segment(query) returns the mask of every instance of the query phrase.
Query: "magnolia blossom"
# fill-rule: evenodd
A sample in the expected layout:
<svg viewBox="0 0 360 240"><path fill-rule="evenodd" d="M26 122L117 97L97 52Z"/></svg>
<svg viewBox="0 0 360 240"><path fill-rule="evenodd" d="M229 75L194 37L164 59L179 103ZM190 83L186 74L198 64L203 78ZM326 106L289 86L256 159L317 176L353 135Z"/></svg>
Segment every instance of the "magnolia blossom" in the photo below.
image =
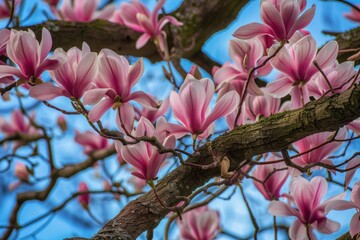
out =
<svg viewBox="0 0 360 240"><path fill-rule="evenodd" d="M88 193L83 193L78 196L78 202L84 207L82 208L88 209L88 208L90 201L90 194ZM89 190L87 184L85 182L81 182L78 187L78 192L88 192Z"/></svg>
<svg viewBox="0 0 360 240"><path fill-rule="evenodd" d="M220 227L219 224L220 221L218 212L210 209L206 206L202 206L192 210L183 214L182 219L177 221L178 227L179 225L180 231L181 239L186 240L208 240L215 239Z"/></svg>
<svg viewBox="0 0 360 240"><path fill-rule="evenodd" d="M27 134L29 135L37 133L37 131L19 110L14 110L12 113L11 117L11 121L8 121L2 118L0 118L0 131L4 133L5 135L10 136L16 134ZM34 118L34 114L30 117Z"/></svg>
<svg viewBox="0 0 360 240"><path fill-rule="evenodd" d="M290 184L290 194L287 195L289 202L285 203L280 201L272 201L269 206L269 213L276 216L293 216L297 217L290 227L289 232L290 238L294 240L308 240L308 235L310 235L311 239L316 239L312 230L316 229L322 233L329 234L338 230L340 226L340 224L327 218L325 210L330 203L343 197L343 193L322 203L321 200L327 192L327 183L325 179L321 177L315 177L310 181L307 180L301 177L295 177Z"/></svg>
<svg viewBox="0 0 360 240"><path fill-rule="evenodd" d="M340 200L333 201L326 206L325 211L336 210L344 210L348 209L355 208L357 212L355 214L351 219L350 228L349 232L352 238L355 238L356 235L360 233L360 182L357 182L354 186L351 193L350 201Z"/></svg>
<svg viewBox="0 0 360 240"><path fill-rule="evenodd" d="M7 18L9 18L11 16L12 6L13 1L11 0L2 0L2 2L0 4L0 19ZM15 10L18 7L21 2L21 0L15 0L14 3Z"/></svg>
<svg viewBox="0 0 360 240"><path fill-rule="evenodd" d="M192 75L188 74L178 93L172 91L170 95L170 103L175 117L182 125L169 124L169 131L177 136L177 138L183 136L187 133L191 133L201 139L205 138L213 132L213 122L218 119L229 114L235 110L239 103L239 96L235 91L231 91L223 95L217 102L212 112L209 106L215 90L214 84L210 79L204 78L199 80L194 78Z"/></svg>
<svg viewBox="0 0 360 240"><path fill-rule="evenodd" d="M130 66L126 58L117 54L113 51L108 49L103 49L99 54L99 73L97 81L95 82L96 87L86 92L83 100L84 104L95 105L89 112L89 119L94 122L98 121L107 110L111 108L121 110L117 116L121 115L122 121L127 128L127 129L131 131L134 118L134 109L128 102L132 100L136 101L146 107L155 109L157 105L156 101L152 97L141 91L131 92L132 87L138 82L143 72L143 60L141 59L133 65Z"/></svg>
<svg viewBox="0 0 360 240"><path fill-rule="evenodd" d="M225 93L231 90L236 90L240 97L243 93L244 87L248 78L249 73L252 68L256 67L262 63L265 59L264 54L264 48L262 43L259 39L255 38L250 40L231 40L230 43L229 52L234 64L226 63L219 69L215 72L214 76L214 80L219 90L219 98ZM271 70L271 64L267 64L260 68L252 74L247 90L250 94L254 95L258 95L262 93L256 84L254 80L257 77L263 76L268 74Z"/></svg>
<svg viewBox="0 0 360 240"><path fill-rule="evenodd" d="M67 130L67 123L66 119L64 115L60 115L57 119L57 124L61 131L64 132Z"/></svg>
<svg viewBox="0 0 360 240"><path fill-rule="evenodd" d="M280 107L281 101L280 99L272 97L266 88L261 88L261 90L263 94L258 96L248 95L245 101L245 106L246 116L253 121L255 121L260 117L267 117L278 112Z"/></svg>
<svg viewBox="0 0 360 240"><path fill-rule="evenodd" d="M268 162L273 161L277 159L273 154L271 157L267 158L266 162L257 166L252 176L257 179L261 181L266 181L262 183L254 180L253 182L255 186L267 200L279 199L280 195L280 191L286 180L288 176L288 172L286 169L277 171L275 170L286 168L285 162L274 163L270 164L265 163Z"/></svg>
<svg viewBox="0 0 360 240"><path fill-rule="evenodd" d="M42 39L40 44L36 39L35 35L30 29L26 32L27 31L18 31L12 29L6 48L7 55L12 61L18 65L19 69L15 67L11 66L0 65L0 79L4 77L15 76L24 79L28 80L31 78L37 78L46 70L53 70L59 67L62 62L62 58L56 54L52 56L47 58L47 56L51 49L52 43L51 35L47 29L43 28L42 31Z"/></svg>
<svg viewBox="0 0 360 240"><path fill-rule="evenodd" d="M157 119L164 115L168 110L169 106L169 99L167 98L163 101L158 103L155 109L153 108L149 108L143 107L140 111L140 109L135 107L135 119L138 120L142 117L144 117L149 120L149 121L154 123Z"/></svg>
<svg viewBox="0 0 360 240"><path fill-rule="evenodd" d="M354 77L355 73L354 66L354 62L347 61L333 67L333 66L328 67L325 69L323 69L329 83L328 84L326 80L322 74L317 74L317 76L308 82L308 88L311 96L315 97L317 99L324 95L326 92L326 95L332 95L331 89L336 93L343 92L349 88L353 81L349 81ZM331 87L330 89L329 82Z"/></svg>
<svg viewBox="0 0 360 240"><path fill-rule="evenodd" d="M101 0L75 0L77 1L69 0L63 0L59 10L59 17L66 21L85 22L89 22L96 19L103 19L107 20L111 18L113 13L115 10L115 4L108 4L102 10L98 11L97 10Z"/></svg>
<svg viewBox="0 0 360 240"><path fill-rule="evenodd" d="M334 132L321 132L323 133L314 134L310 136L304 138L292 144L298 151L301 155L298 157L291 160L295 163L300 166L306 166L304 165L320 162L328 164L332 164L332 160L328 158L330 154L336 151L343 143L338 141L333 141L328 143L321 147L317 147L326 142L333 137ZM345 139L347 132L345 128L341 128L335 137L338 139ZM309 151L307 154L303 152ZM314 148L317 149L310 150Z"/></svg>
<svg viewBox="0 0 360 240"><path fill-rule="evenodd" d="M160 169L164 164L166 159L171 155L170 153L162 154L159 153L158 148L154 146L150 143L142 141L136 144L123 145L121 142L118 141L114 144L117 151L122 157L122 159L134 167L137 171L131 173L137 177L146 180L152 180L156 179L157 174ZM153 125L147 118L141 117L137 125L136 129L131 132L131 135L135 137L144 137L142 136L154 137L166 148L174 148L176 140L174 136L168 136L168 133L165 131L164 126L166 123L164 118L162 118L157 122L156 129ZM132 138L125 137L129 140Z"/></svg>
<svg viewBox="0 0 360 240"><path fill-rule="evenodd" d="M297 30L300 30L306 27L312 20L314 16L315 12L315 4L309 9L302 14L306 5L306 0L265 0L261 2L261 18L264 24L256 23L252 23L245 25L241 27L235 31L234 36L240 39L250 39L254 37L263 35L267 35L278 41L289 40Z"/></svg>
<svg viewBox="0 0 360 240"><path fill-rule="evenodd" d="M166 0L159 0L153 11L150 13L148 9L143 4L136 0L134 0L130 3L121 3L120 8L114 14L113 20L118 23L127 26L135 31L143 33L137 41L136 44L136 48L138 49L142 47L152 38L159 46L162 51L165 51L166 47L166 33L162 30L165 25L170 22L172 24L176 26L182 26L182 23L178 21L172 16L164 16L159 21L158 17L158 13L164 4Z"/></svg>
<svg viewBox="0 0 360 240"><path fill-rule="evenodd" d="M344 16L350 20L352 21L359 22L360 22L360 13L357 9L353 8L352 8L350 13L345 13ZM360 8L360 4L356 5L356 6Z"/></svg>
<svg viewBox="0 0 360 240"><path fill-rule="evenodd" d="M52 79L57 83L58 87L49 82L40 84L35 86L30 89L30 96L40 100L50 100L59 96L66 96L64 97L79 99L83 96L84 92L91 88L91 83L95 81L98 71L98 66L97 53L91 52L89 46L84 42L81 50L75 47L74 47L65 52L61 48L55 51L58 55L62 55L66 59L62 66L53 71L49 71Z"/></svg>
<svg viewBox="0 0 360 240"><path fill-rule="evenodd" d="M276 55L273 59L270 60L273 67L283 73L282 77L268 84L267 87L269 91L274 97L281 98L290 93L293 108L298 108L309 101L309 92L307 84L319 71L312 62L316 61L322 70L335 64L338 51L338 45L336 41L328 42L317 54L317 46L314 38L310 35L309 35L302 38L294 44L283 47ZM277 47L272 47L269 54L273 53Z"/></svg>
<svg viewBox="0 0 360 240"><path fill-rule="evenodd" d="M85 131L87 132L81 133L76 130L75 137L75 142L76 142L84 147L84 153L87 154L91 154L93 151L98 150L106 149L109 145L108 140L100 135L90 131Z"/></svg>

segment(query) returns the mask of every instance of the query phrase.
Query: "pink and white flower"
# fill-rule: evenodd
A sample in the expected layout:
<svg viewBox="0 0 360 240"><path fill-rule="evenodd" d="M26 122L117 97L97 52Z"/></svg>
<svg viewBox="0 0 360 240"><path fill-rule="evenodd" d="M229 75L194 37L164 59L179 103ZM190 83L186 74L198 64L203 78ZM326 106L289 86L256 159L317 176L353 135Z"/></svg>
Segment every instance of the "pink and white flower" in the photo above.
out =
<svg viewBox="0 0 360 240"><path fill-rule="evenodd" d="M56 86L49 82L40 84L35 86L30 89L30 96L43 101L52 99L61 96L66 96L64 97L79 99L83 96L84 92L90 89L93 82L95 82L98 72L98 66L97 53L91 52L89 46L84 42L81 50L76 47L74 47L65 52L61 49L57 49L55 52L59 55L63 56L66 60L62 66L53 71L49 71L51 77L56 82L58 86Z"/></svg>
<svg viewBox="0 0 360 240"><path fill-rule="evenodd" d="M181 239L186 240L210 240L215 238L219 231L220 227L220 219L219 212L209 209L206 205L201 207L197 208L183 214L182 219L177 221L178 227L179 225L180 231Z"/></svg>
<svg viewBox="0 0 360 240"><path fill-rule="evenodd" d="M208 136L213 132L213 122L216 120L233 112L238 105L240 100L238 95L235 91L231 91L225 94L220 98L218 100L212 112L209 106L213 96L215 89L213 82L209 79L205 78L199 80L194 78L192 75L188 74L178 93L172 91L170 95L170 103L175 117L182 125L169 124L169 131L178 138L185 135L186 133L190 133L194 136L196 136L200 139L206 138Z"/></svg>
<svg viewBox="0 0 360 240"><path fill-rule="evenodd" d="M245 25L241 27L235 31L234 36L240 39L249 39L253 38L257 36L267 35L280 42L284 40L289 40L297 30L300 30L306 27L312 20L314 16L316 8L314 4L310 9L306 10L303 14L300 14L304 11L306 4L306 0L265 0L261 2L261 18L264 24L256 23L252 23Z"/></svg>
<svg viewBox="0 0 360 240"><path fill-rule="evenodd" d="M279 112L281 101L280 99L272 97L266 88L262 88L259 90L261 90L263 94L258 96L248 95L244 103L245 103L245 109L246 115L250 120L255 121L259 119L259 117L268 117L273 114Z"/></svg>
<svg viewBox="0 0 360 240"><path fill-rule="evenodd" d="M59 17L66 21L85 22L89 22L98 19L102 19L109 20L112 16L115 9L115 4L109 4L103 9L98 11L99 3L100 5L100 0L75 0L77 1L69 0L63 0L59 10Z"/></svg>
<svg viewBox="0 0 360 240"><path fill-rule="evenodd" d="M56 54L50 57L47 56L51 49L52 43L51 35L47 29L43 27L42 32L42 39L40 43L36 40L35 34L29 29L27 32L23 31L11 30L10 38L7 43L6 49L7 55L19 68L11 66L0 65L0 78L14 76L27 80L33 78L37 78L46 70L53 70L61 66L62 62L62 58Z"/></svg>
<svg viewBox="0 0 360 240"><path fill-rule="evenodd" d="M37 131L19 110L14 110L12 113L11 117L11 121L8 121L2 118L0 118L0 131L2 132L7 136L11 136L17 134L25 134L29 135L38 133L37 132ZM30 117L34 118L34 114Z"/></svg>
<svg viewBox="0 0 360 240"><path fill-rule="evenodd" d="M157 103L152 97L141 91L131 92L132 87L138 82L143 72L143 60L141 59L131 66L126 58L117 54L113 51L109 49L103 49L99 54L99 73L97 81L95 82L96 87L86 92L83 100L84 104L95 105L89 112L89 119L94 122L98 121L107 110L111 108L121 110L117 115L118 119L121 114L122 122L130 132L134 121L134 108L130 105L130 101L136 101L145 107L156 109Z"/></svg>
<svg viewBox="0 0 360 240"><path fill-rule="evenodd" d="M272 154L264 163L257 166L252 176L258 180L266 182L261 183L257 181L253 180L255 186L267 200L272 200L277 199L281 196L280 191L286 180L289 174L287 170L279 170L287 167L284 162L264 164L267 162L273 161L278 159Z"/></svg>
<svg viewBox="0 0 360 240"><path fill-rule="evenodd" d="M171 155L170 153L160 154L157 147L153 146L151 143L142 141L136 144L123 145L121 142L118 141L114 144L117 151L125 161L134 167L138 171L132 172L133 175L139 178L146 180L152 180L156 179L159 169L165 164L165 160ZM174 136L168 136L168 133L165 131L164 126L166 123L164 118L162 118L157 122L156 129L153 125L147 118L141 117L137 125L136 129L131 132L131 135L135 137L144 137L142 136L154 137L166 148L174 148L176 140Z"/></svg>
<svg viewBox="0 0 360 240"><path fill-rule="evenodd" d="M343 194L334 197L322 203L321 201L327 191L327 183L325 179L321 177L315 177L310 181L307 180L301 177L297 177L292 179L290 186L290 194L287 195L289 202L285 203L280 201L272 201L269 206L269 213L275 216L293 216L297 217L290 227L289 232L290 238L296 240L303 240L308 239L307 235L310 235L311 239L316 239L312 230L316 229L322 233L329 234L335 232L340 228L340 224L327 218L325 210L330 203L336 200L343 198Z"/></svg>
<svg viewBox="0 0 360 240"><path fill-rule="evenodd" d="M87 192L89 191L88 186L85 182L80 182L79 186L78 187L78 192L86 192L79 195L77 201L81 204L84 209L88 209L90 201L90 194Z"/></svg>
<svg viewBox="0 0 360 240"><path fill-rule="evenodd" d="M109 145L108 140L105 138L96 133L89 131L82 133L76 130L75 137L75 142L76 142L84 147L84 153L87 154L91 154L93 151L105 149L110 146Z"/></svg>
<svg viewBox="0 0 360 240"><path fill-rule="evenodd" d="M338 51L338 45L336 41L329 41L317 54L317 46L314 38L310 35L301 38L296 44L286 46L281 49L274 58L270 60L272 66L283 74L282 77L268 84L267 87L270 93L277 98L281 98L289 94L290 94L293 108L299 108L309 101L309 92L307 84L315 75L320 73L313 63L315 60L322 70L335 64ZM277 47L272 47L269 52L270 56L274 52Z"/></svg>
<svg viewBox="0 0 360 240"><path fill-rule="evenodd" d="M326 142L333 136L334 132L321 132L323 133L314 134L310 136L304 138L292 144L298 151L301 155L298 157L291 160L295 163L300 166L306 166L304 165L320 162L332 165L333 164L331 159L329 159L330 154L336 151L343 143L338 141L333 141L322 146L318 148L315 148ZM337 134L336 139L345 139L347 135L347 132L345 128L341 128ZM310 150L314 148L317 149Z"/></svg>
<svg viewBox="0 0 360 240"><path fill-rule="evenodd" d="M114 14L113 21L126 26L134 30L135 31L143 33L139 38L136 43L136 48L138 49L143 47L150 39L154 39L155 43L159 45L160 49L164 52L166 48L166 33L162 29L167 23L171 23L175 26L182 26L182 23L178 21L172 16L164 16L159 21L158 17L158 13L164 4L166 0L159 0L153 11L150 13L148 9L143 4L136 0L134 0L130 3L125 2L121 4L119 9Z"/></svg>
<svg viewBox="0 0 360 240"><path fill-rule="evenodd" d="M234 63L232 64L226 63L219 69L215 72L214 76L214 80L216 84L219 91L219 97L220 97L229 91L234 90L241 96L243 92L249 73L251 69L260 65L265 59L263 43L259 39L255 38L250 40L231 40L229 50L230 55ZM258 86L256 84L254 80L257 77L263 76L268 74L272 69L270 64L266 64L266 65L259 69L253 73L248 86L247 90L249 94L254 95L258 95L262 93Z"/></svg>

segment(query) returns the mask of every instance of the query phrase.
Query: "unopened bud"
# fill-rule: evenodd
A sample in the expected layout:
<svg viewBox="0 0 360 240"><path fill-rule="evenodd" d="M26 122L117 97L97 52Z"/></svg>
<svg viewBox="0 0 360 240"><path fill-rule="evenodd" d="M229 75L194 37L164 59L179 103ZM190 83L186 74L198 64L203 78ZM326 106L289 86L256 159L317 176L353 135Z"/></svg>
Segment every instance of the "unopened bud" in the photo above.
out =
<svg viewBox="0 0 360 240"><path fill-rule="evenodd" d="M67 123L65 117L62 115L60 115L57 120L57 124L63 133L64 132L67 130Z"/></svg>
<svg viewBox="0 0 360 240"><path fill-rule="evenodd" d="M29 177L30 173L28 168L27 168L25 164L20 163L16 163L15 167L14 174L19 180L23 182L27 182L29 181Z"/></svg>

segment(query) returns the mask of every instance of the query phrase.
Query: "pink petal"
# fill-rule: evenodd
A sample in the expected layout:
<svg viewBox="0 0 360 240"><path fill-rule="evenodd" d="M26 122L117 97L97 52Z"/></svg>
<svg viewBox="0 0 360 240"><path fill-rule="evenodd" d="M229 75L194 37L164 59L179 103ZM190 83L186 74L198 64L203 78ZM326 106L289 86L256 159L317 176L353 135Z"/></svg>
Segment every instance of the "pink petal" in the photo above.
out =
<svg viewBox="0 0 360 240"><path fill-rule="evenodd" d="M97 76L98 70L98 63L97 54L95 53L89 53L82 57L82 58L77 66L76 71L76 79L74 87L74 97L79 98L81 98L83 94L88 88L89 84L95 80Z"/></svg>
<svg viewBox="0 0 360 240"><path fill-rule="evenodd" d="M151 40L151 35L147 34L149 33L145 33L141 35L136 42L136 49L139 49L143 47L149 40L150 38Z"/></svg>
<svg viewBox="0 0 360 240"><path fill-rule="evenodd" d="M300 8L298 2L294 1L285 1L281 4L280 11L282 20L285 25L285 28L286 32L290 32L289 31L297 19L300 13Z"/></svg>
<svg viewBox="0 0 360 240"><path fill-rule="evenodd" d="M140 58L137 62L129 67L129 72L127 78L129 82L129 86L132 87L136 84L142 75L143 74L144 68L143 58Z"/></svg>
<svg viewBox="0 0 360 240"><path fill-rule="evenodd" d="M124 103L119 107L120 112L118 110L116 117L116 123L119 129L125 134L128 132L130 133L133 129L134 122L135 116L134 108L128 103ZM123 124L126 130L126 132L122 126ZM121 116L121 120L123 121L120 121L120 116Z"/></svg>
<svg viewBox="0 0 360 240"><path fill-rule="evenodd" d="M314 16L316 8L315 4L313 4L312 7L302 14L296 21L289 32L288 33L287 37L289 38L298 30L300 30L306 27L312 20Z"/></svg>
<svg viewBox="0 0 360 240"><path fill-rule="evenodd" d="M272 29L263 24L257 23L250 23L239 28L234 32L233 36L240 39L250 39L258 36L265 35L273 35Z"/></svg>
<svg viewBox="0 0 360 240"><path fill-rule="evenodd" d="M336 60L338 52L339 47L337 42L335 41L330 41L320 50L315 59L318 63L321 68L324 69L329 66L333 64Z"/></svg>
<svg viewBox="0 0 360 240"><path fill-rule="evenodd" d="M280 98L284 97L290 93L293 87L293 84L291 80L287 77L283 77L267 84L267 87L266 87L271 95L276 98Z"/></svg>
<svg viewBox="0 0 360 240"><path fill-rule="evenodd" d="M213 122L219 118L227 115L234 111L238 106L240 101L240 97L239 96L235 91L231 91L222 96L221 98L216 104L213 110L203 123L201 129L206 130L209 125Z"/></svg>
<svg viewBox="0 0 360 240"><path fill-rule="evenodd" d="M270 60L271 65L275 68L284 73L293 79L298 79L298 72L295 60L288 52L293 50L291 49L286 49L284 46L277 54L275 57ZM273 54L276 50L278 48L277 44L269 49L269 55Z"/></svg>
<svg viewBox="0 0 360 240"><path fill-rule="evenodd" d="M292 208L291 207L290 205L280 201L273 201L269 203L268 211L271 215L278 216L297 216L296 210Z"/></svg>
<svg viewBox="0 0 360 240"><path fill-rule="evenodd" d="M141 104L144 107L154 110L156 110L157 103L153 97L149 95L142 91L138 91L131 93L128 97L123 99L123 101L128 101L132 100L137 102Z"/></svg>
<svg viewBox="0 0 360 240"><path fill-rule="evenodd" d="M358 212L352 217L350 225L350 232L349 230L351 237L355 237L356 234L360 233L360 212Z"/></svg>
<svg viewBox="0 0 360 240"><path fill-rule="evenodd" d="M103 9L95 13L94 18L95 19L103 19L108 20L112 17L114 12L116 8L117 7L113 4L107 4Z"/></svg>
<svg viewBox="0 0 360 240"><path fill-rule="evenodd" d="M112 99L108 98L105 98L97 104L90 110L89 115L88 115L90 120L93 122L97 122L107 110L111 108L113 104L114 103Z"/></svg>
<svg viewBox="0 0 360 240"><path fill-rule="evenodd" d="M42 37L40 45L40 55L39 62L42 62L46 57L50 51L52 46L52 40L50 32L45 28L43 28L42 31Z"/></svg>
<svg viewBox="0 0 360 240"><path fill-rule="evenodd" d="M289 235L291 239L298 240L308 240L306 227L298 220L295 220L295 222L293 222L289 229ZM313 233L312 227L310 227L310 236L312 236L311 240L312 239L315 239Z"/></svg>
<svg viewBox="0 0 360 240"><path fill-rule="evenodd" d="M1 65L0 66L0 79L6 77L15 76L19 78L24 78L24 77L20 71L20 70L16 68L11 66Z"/></svg>
<svg viewBox="0 0 360 240"><path fill-rule="evenodd" d="M340 224L337 222L331 220L327 218L324 218L319 221L318 222L317 226L317 230L322 233L329 234L335 232L340 228Z"/></svg>
<svg viewBox="0 0 360 240"><path fill-rule="evenodd" d="M39 100L44 101L50 100L59 96L63 96L70 97L70 94L66 92L66 91L60 88L53 85L52 83L47 82L39 85L34 86L31 88L29 93L31 97L35 98Z"/></svg>
<svg viewBox="0 0 360 240"><path fill-rule="evenodd" d="M261 17L264 23L270 27L273 31L279 41L283 40L286 35L284 23L278 11L271 2L262 2L261 5Z"/></svg>
<svg viewBox="0 0 360 240"><path fill-rule="evenodd" d="M95 88L97 89L92 89L85 92L83 96L83 103L86 105L93 105L97 103L103 98L107 95L108 92L111 92L112 94L116 94L113 89L109 88Z"/></svg>
<svg viewBox="0 0 360 240"><path fill-rule="evenodd" d="M304 37L293 45L294 52L295 56L295 61L298 73L299 78L305 80L310 80L308 79L304 79L308 70L309 66L312 65L317 51L317 47L314 38L310 35Z"/></svg>

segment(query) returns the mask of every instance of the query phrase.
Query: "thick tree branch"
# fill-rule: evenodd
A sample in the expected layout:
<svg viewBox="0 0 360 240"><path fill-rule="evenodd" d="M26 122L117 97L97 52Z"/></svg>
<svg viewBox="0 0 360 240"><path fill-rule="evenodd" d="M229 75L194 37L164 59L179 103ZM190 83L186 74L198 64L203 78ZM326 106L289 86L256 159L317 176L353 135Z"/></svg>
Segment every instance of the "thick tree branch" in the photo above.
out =
<svg viewBox="0 0 360 240"><path fill-rule="evenodd" d="M219 157L226 156L231 159L231 168L233 169L245 160L257 155L269 152L279 151L286 148L292 143L304 137L317 133L327 131L334 131L354 120L360 116L360 85L355 88L331 97L325 97L307 104L304 108L274 115L255 124L242 126L235 129L215 139L211 144L212 154L210 154L210 145L205 145L200 148L198 154L189 158L187 161L198 164L207 164L213 162L212 153ZM169 211L160 205L152 190L127 205L115 218L107 223L92 239L134 239L146 230L155 228ZM156 187L159 196L166 205L171 206L178 204L180 200L177 196L186 196L212 178L220 175L220 168L203 170L199 168L184 166L180 166L159 181Z"/></svg>
<svg viewBox="0 0 360 240"><path fill-rule="evenodd" d="M93 51L99 51L105 47L111 49L122 55L129 55L148 58L152 61L157 61L161 60L153 43L149 43L144 47L138 50L135 47L135 43L140 34L117 24L101 20L97 20L89 23L82 23L58 21L48 21L41 24L25 27L23 29L31 28L37 36L41 36L41 27L45 27L51 32L53 40L53 48L61 47L66 50L74 46L81 47L83 41L88 43ZM196 60L199 53L201 53L201 49L205 41L214 33L226 27L235 20L240 10L249 0L232 0L228 1L220 0L185 0L179 8L171 14L184 23L183 27L171 29L172 33L168 33L169 43L170 48L176 44L181 56L191 60L194 55ZM192 42L197 42L185 52L184 49L192 45ZM176 35L176 39L171 37Z"/></svg>

